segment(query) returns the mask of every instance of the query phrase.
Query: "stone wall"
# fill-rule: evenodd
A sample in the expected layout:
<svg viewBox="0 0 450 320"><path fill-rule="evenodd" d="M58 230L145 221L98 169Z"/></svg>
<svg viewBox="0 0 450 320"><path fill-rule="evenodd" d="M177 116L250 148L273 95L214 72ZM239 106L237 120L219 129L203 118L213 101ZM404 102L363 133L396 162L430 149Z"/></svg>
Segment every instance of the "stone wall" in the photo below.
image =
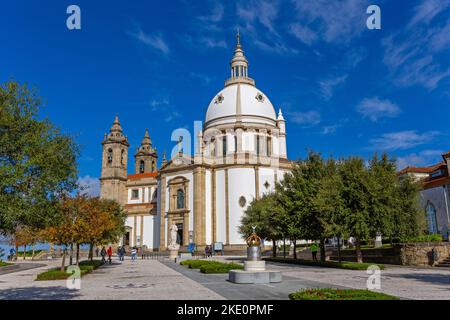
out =
<svg viewBox="0 0 450 320"><path fill-rule="evenodd" d="M431 243L424 243L402 244L396 245L392 248L374 249L367 249L362 251L364 262L373 263L416 266L430 266L432 259L431 252L434 247L438 253L438 263L450 256L450 243L446 242L433 242ZM356 250L345 250L341 251L341 261L356 261ZM338 260L337 250L329 251L329 260Z"/></svg>
<svg viewBox="0 0 450 320"><path fill-rule="evenodd" d="M406 265L423 266L427 266L431 265L432 260L432 256L431 252L434 247L438 253L438 262L443 260L450 256L450 243L446 242L436 242L434 243L421 243L409 244L401 245L400 250L400 256L401 264Z"/></svg>

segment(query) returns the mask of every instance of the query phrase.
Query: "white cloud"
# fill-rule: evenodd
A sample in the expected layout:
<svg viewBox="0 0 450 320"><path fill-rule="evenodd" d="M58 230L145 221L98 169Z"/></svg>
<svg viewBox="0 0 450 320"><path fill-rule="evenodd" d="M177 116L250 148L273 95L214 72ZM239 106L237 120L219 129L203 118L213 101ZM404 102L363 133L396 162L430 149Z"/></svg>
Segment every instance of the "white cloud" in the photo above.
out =
<svg viewBox="0 0 450 320"><path fill-rule="evenodd" d="M206 15L197 17L197 19L203 22L210 23L217 23L221 21L222 21L224 14L224 8L223 4L219 2L215 2L214 6L209 15Z"/></svg>
<svg viewBox="0 0 450 320"><path fill-rule="evenodd" d="M423 0L414 10L415 14L410 20L406 28L402 31L396 32L386 37L381 41L384 48L384 53L383 62L388 67L390 76L395 84L401 87L408 87L416 85L422 86L429 90L433 90L438 87L439 83L446 78L450 77L450 66L446 66L439 63L435 58L436 54L441 54L450 48L450 40L448 35L450 31L450 19L447 19L446 24L441 24L435 21L437 16L442 13L450 7L450 0Z"/></svg>
<svg viewBox="0 0 450 320"><path fill-rule="evenodd" d="M79 178L78 181L79 188L78 188L81 194L86 194L93 197L96 197L100 195L100 183L98 178L92 177L88 175Z"/></svg>
<svg viewBox="0 0 450 320"><path fill-rule="evenodd" d="M199 80L199 81L205 85L209 85L213 79L213 77L207 76L207 75L195 72L190 72L189 76L193 79Z"/></svg>
<svg viewBox="0 0 450 320"><path fill-rule="evenodd" d="M408 24L408 28L417 25L418 23L429 24L433 19L435 17L440 13L449 7L450 3L450 0L423 0L419 5L415 7L414 11L415 13Z"/></svg>
<svg viewBox="0 0 450 320"><path fill-rule="evenodd" d="M170 102L168 98L164 98L160 99L153 99L150 103L151 108L152 106L152 111L156 111L162 107L164 107L169 106Z"/></svg>
<svg viewBox="0 0 450 320"><path fill-rule="evenodd" d="M377 97L373 97L371 98L367 98L361 101L358 105L356 109L360 113L365 117L369 118L370 120L375 122L379 119L383 117L387 117L392 118L397 116L400 112L400 108L394 103L388 100L382 100Z"/></svg>
<svg viewBox="0 0 450 320"><path fill-rule="evenodd" d="M262 0L252 0L248 1L242 1L237 4L236 9L236 13L238 17L242 36L246 39L250 39L253 44L262 50L281 55L293 55L298 54L299 51L286 45L286 41L282 37L277 29L278 26L282 25L279 21L279 12L280 2L278 1Z"/></svg>
<svg viewBox="0 0 450 320"><path fill-rule="evenodd" d="M394 132L382 134L382 136L378 138L371 139L369 149L374 150L380 151L384 151L403 150L418 146L429 142L433 140L433 138L439 134L437 131L431 131L423 133L418 133L412 130L404 131Z"/></svg>
<svg viewBox="0 0 450 320"><path fill-rule="evenodd" d="M322 95L323 98L327 100L331 99L334 94L334 88L338 86L345 82L348 77L348 73L344 75L330 78L319 81L320 91Z"/></svg>
<svg viewBox="0 0 450 320"><path fill-rule="evenodd" d="M143 30L139 28L137 32L129 34L147 46L151 48L155 49L159 51L165 55L168 55L170 52L169 46L163 38L161 34L146 34Z"/></svg>
<svg viewBox="0 0 450 320"><path fill-rule="evenodd" d="M181 114L179 112L175 111L171 111L166 117L164 120L166 122L171 122L173 120L181 117Z"/></svg>
<svg viewBox="0 0 450 320"><path fill-rule="evenodd" d="M366 30L366 23L367 15L365 14L368 4L368 0L343 0L339 1L319 0L310 1L300 0L292 0L298 19L303 27L307 25L314 26L313 32L319 35L325 41L329 43L346 44Z"/></svg>
<svg viewBox="0 0 450 320"><path fill-rule="evenodd" d="M307 26L303 26L299 24L291 24L289 28L290 32L298 39L302 41L304 43L309 46L313 44L317 39L317 34Z"/></svg>
<svg viewBox="0 0 450 320"><path fill-rule="evenodd" d="M295 123L304 125L308 126L312 126L316 125L321 122L321 117L319 113L316 111L309 111L305 112L295 112L289 113L289 120Z"/></svg>
<svg viewBox="0 0 450 320"><path fill-rule="evenodd" d="M441 156L444 152L441 150L424 150L418 153L413 153L397 158L397 168L402 169L411 166L419 167L424 166L429 166L438 163L442 160Z"/></svg>

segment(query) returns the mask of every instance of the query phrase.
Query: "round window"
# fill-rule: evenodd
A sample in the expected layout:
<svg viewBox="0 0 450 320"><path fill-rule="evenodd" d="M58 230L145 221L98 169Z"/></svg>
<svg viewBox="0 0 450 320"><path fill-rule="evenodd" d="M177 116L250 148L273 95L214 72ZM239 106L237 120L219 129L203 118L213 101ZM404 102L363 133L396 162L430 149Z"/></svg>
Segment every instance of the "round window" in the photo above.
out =
<svg viewBox="0 0 450 320"><path fill-rule="evenodd" d="M242 208L243 207L246 205L246 198L243 196L242 195L239 199L239 204Z"/></svg>

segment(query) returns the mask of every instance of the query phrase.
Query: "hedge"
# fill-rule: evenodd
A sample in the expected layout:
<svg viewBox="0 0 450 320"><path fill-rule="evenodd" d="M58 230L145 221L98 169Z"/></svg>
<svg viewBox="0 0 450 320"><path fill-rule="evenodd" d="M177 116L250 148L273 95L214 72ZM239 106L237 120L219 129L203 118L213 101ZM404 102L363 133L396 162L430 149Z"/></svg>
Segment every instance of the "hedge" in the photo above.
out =
<svg viewBox="0 0 450 320"><path fill-rule="evenodd" d="M351 270L367 270L369 266L373 266L374 265L378 266L383 271L386 267L382 264L366 263L348 262L326 261L325 262L308 260L302 260L298 259L296 260L288 258L284 259L285 258L264 258L266 261L283 263L294 264L323 267L332 268L346 269Z"/></svg>
<svg viewBox="0 0 450 320"><path fill-rule="evenodd" d="M324 288L320 289L303 289L297 292L289 294L290 300L400 300L396 297L382 293L366 290L348 289L343 290L339 289Z"/></svg>

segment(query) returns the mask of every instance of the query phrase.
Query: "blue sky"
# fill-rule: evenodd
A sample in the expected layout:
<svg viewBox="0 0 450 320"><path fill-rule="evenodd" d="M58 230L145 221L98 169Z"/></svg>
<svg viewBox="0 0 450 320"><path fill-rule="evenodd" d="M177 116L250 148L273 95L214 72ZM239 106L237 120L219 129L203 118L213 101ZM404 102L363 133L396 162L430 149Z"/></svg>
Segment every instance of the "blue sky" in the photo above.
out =
<svg viewBox="0 0 450 320"><path fill-rule="evenodd" d="M131 145L130 154L134 153L147 127L161 158L163 149L170 153L175 143L171 139L172 130L182 127L193 130L194 120L203 120L209 102L222 87L229 74L229 65L235 42L235 29L240 28L243 47L250 63L249 74L277 108L281 106L287 122L288 157L294 159L305 156L308 148L338 157L352 154L368 157L375 151L385 151L398 158L398 165L427 165L440 160L440 154L450 149L448 126L450 107L450 0L426 0L370 1L360 0L214 1L26 1L16 0L3 5L0 14L0 82L12 79L37 87L45 102L40 116L48 117L66 132L76 135L82 149L79 165L80 177L84 183L95 185L100 172L101 160L101 141L117 113ZM372 3L381 7L382 30L368 30L366 26L366 9ZM66 29L66 9L71 3L81 7L81 30ZM133 171L133 160L131 156L129 170Z"/></svg>

